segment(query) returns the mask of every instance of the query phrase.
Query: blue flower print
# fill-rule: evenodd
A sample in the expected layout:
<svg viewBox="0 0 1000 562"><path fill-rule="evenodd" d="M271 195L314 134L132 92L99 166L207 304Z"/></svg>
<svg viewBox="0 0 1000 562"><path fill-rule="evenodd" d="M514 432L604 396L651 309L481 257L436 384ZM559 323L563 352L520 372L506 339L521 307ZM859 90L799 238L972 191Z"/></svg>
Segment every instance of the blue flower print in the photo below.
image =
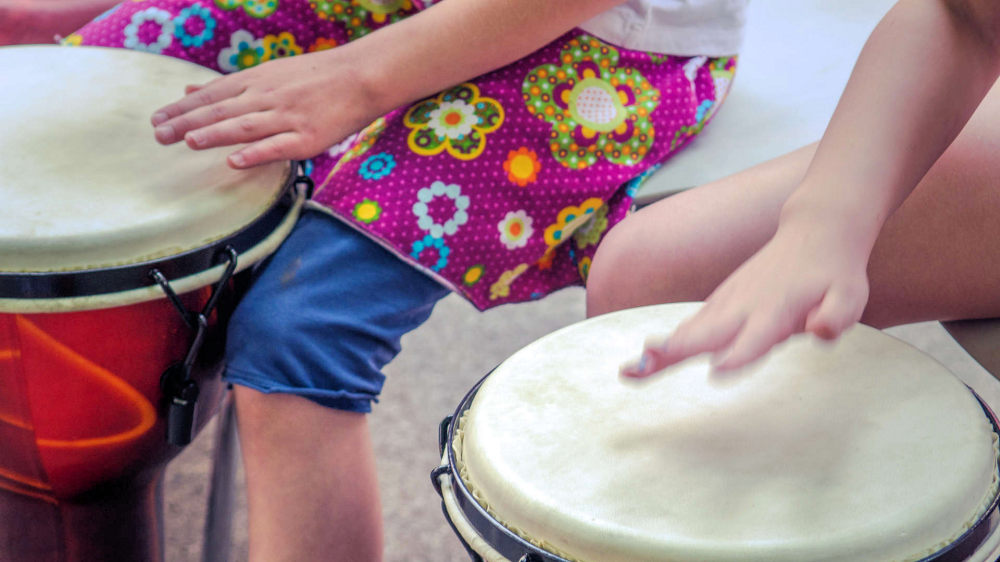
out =
<svg viewBox="0 0 1000 562"><path fill-rule="evenodd" d="M174 21L174 34L179 39L184 47L200 47L206 42L213 38L217 23L209 10L199 4L195 4L181 11ZM191 30L200 30L192 36Z"/></svg>
<svg viewBox="0 0 1000 562"><path fill-rule="evenodd" d="M706 99L699 105L696 111L695 121L701 124L706 117L715 101Z"/></svg>
<svg viewBox="0 0 1000 562"><path fill-rule="evenodd" d="M387 176L391 173L396 165L395 158L390 154L384 152L371 156L362 163L359 172L362 177L368 180L377 180Z"/></svg>
<svg viewBox="0 0 1000 562"><path fill-rule="evenodd" d="M423 239L416 242L413 245L411 256L414 260L419 260L421 254L426 250L433 248L437 249L439 256L435 265L431 266L432 271L438 272L447 265L447 260L450 250L441 238L436 238L430 235L426 235Z"/></svg>
<svg viewBox="0 0 1000 562"><path fill-rule="evenodd" d="M121 7L121 3L109 9L92 20L95 22L101 21L107 18Z"/></svg>
<svg viewBox="0 0 1000 562"><path fill-rule="evenodd" d="M135 50L159 54L172 43L174 32L174 24L170 12L157 8L149 8L133 14L129 24L123 29L124 39L123 43L124 47ZM147 43L140 37L140 29L147 24L159 27L158 34L151 42Z"/></svg>
<svg viewBox="0 0 1000 562"><path fill-rule="evenodd" d="M634 198L639 189L650 176L662 167L663 163L658 163L648 169L638 176L635 177L625 183L625 190L627 197Z"/></svg>

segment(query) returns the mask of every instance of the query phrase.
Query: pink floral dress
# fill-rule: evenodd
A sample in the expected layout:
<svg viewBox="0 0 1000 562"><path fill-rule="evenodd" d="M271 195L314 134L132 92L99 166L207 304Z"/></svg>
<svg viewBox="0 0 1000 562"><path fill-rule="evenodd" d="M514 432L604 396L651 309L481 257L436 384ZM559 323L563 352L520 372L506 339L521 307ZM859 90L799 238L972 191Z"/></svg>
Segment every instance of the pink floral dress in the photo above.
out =
<svg viewBox="0 0 1000 562"><path fill-rule="evenodd" d="M735 67L735 58L679 57L622 49L575 29L524 59L393 112L305 164L318 186L314 201L467 298L479 309L538 298L556 289L584 282L594 252L603 235L630 211L632 195L642 179L689 142L711 118L727 92ZM423 9L427 3L414 0L143 0L124 2L64 40L65 44L122 47L178 57L224 72L233 72L271 60L335 47Z"/></svg>

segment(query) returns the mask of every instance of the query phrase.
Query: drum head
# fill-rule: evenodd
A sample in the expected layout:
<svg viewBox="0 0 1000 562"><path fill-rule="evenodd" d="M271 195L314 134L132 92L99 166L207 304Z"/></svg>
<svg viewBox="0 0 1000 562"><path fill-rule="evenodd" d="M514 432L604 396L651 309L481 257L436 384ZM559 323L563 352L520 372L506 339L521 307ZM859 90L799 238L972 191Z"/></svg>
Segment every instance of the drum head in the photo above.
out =
<svg viewBox="0 0 1000 562"><path fill-rule="evenodd" d="M693 303L640 308L602 316L556 331L516 353L490 374L457 413L452 427L451 460L463 497L525 539L560 557L573 560L726 560L914 560L927 557L975 532L975 549L996 524L997 437L992 420L974 394L939 363L899 340L866 326L854 327L833 347L799 335L755 366L726 375L711 372L706 358L694 358L644 381L623 381L616 376L619 365L638 356L646 336L668 332L697 309ZM463 507L471 523L480 515Z"/></svg>
<svg viewBox="0 0 1000 562"><path fill-rule="evenodd" d="M290 164L281 162L240 172L229 168L224 160L233 147L194 152L182 142L165 148L155 142L150 117L155 110L182 97L185 85L206 83L219 74L179 59L118 49L48 46L0 47L0 118L4 131L0 141L0 273L47 273L111 268L176 255L217 241L251 224L275 204L290 176Z"/></svg>

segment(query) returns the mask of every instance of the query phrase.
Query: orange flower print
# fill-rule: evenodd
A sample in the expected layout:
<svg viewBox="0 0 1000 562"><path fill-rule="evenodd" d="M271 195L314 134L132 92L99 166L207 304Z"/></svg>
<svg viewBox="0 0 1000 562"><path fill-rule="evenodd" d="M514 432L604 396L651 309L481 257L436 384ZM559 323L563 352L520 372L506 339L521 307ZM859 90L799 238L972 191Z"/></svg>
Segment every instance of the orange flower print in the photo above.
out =
<svg viewBox="0 0 1000 562"><path fill-rule="evenodd" d="M523 187L536 181L538 172L541 170L541 164L535 151L531 150L526 147L522 147L517 150L509 152L507 159L503 164L504 170L508 173L508 178L511 182Z"/></svg>
<svg viewBox="0 0 1000 562"><path fill-rule="evenodd" d="M331 49L339 45L338 44L337 40L332 38L319 38L308 48L308 52L316 52Z"/></svg>

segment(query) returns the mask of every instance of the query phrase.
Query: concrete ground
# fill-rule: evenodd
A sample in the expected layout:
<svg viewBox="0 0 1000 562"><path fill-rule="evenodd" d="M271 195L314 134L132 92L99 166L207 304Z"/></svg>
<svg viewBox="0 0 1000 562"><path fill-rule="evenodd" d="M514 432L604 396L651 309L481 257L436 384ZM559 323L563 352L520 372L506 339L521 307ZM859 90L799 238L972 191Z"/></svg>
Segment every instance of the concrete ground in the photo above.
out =
<svg viewBox="0 0 1000 562"><path fill-rule="evenodd" d="M371 416L386 523L386 561L458 561L469 560L442 516L439 500L430 483L429 471L438 464L437 424L455 408L470 387L492 367L524 345L553 330L584 318L584 292L580 289L566 289L539 302L508 306L481 313L456 296L449 297L440 303L428 323L404 339L404 351L387 369L388 379L382 399ZM165 492L167 562L200 561L201 545L212 447L215 436L213 423L168 469ZM972 360L935 322L893 328L890 333L910 342L938 359L989 400L1000 395L1000 385ZM237 562L247 560L245 504L240 495L235 516L230 561Z"/></svg>

